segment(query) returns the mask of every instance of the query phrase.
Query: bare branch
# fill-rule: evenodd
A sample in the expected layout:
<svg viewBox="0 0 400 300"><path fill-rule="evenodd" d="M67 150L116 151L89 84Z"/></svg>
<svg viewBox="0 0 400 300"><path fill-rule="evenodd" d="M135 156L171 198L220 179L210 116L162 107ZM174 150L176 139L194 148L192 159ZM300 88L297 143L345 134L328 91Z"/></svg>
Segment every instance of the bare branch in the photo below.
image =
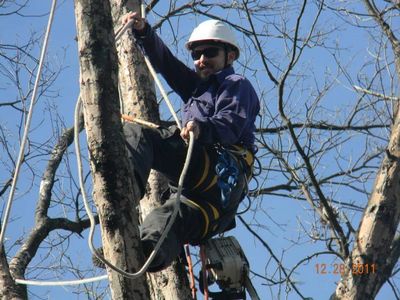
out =
<svg viewBox="0 0 400 300"><path fill-rule="evenodd" d="M390 96L385 95L377 92L365 89L358 86L354 86L354 87L356 90L361 92L367 94L380 98L385 100L396 101L400 101L400 97Z"/></svg>

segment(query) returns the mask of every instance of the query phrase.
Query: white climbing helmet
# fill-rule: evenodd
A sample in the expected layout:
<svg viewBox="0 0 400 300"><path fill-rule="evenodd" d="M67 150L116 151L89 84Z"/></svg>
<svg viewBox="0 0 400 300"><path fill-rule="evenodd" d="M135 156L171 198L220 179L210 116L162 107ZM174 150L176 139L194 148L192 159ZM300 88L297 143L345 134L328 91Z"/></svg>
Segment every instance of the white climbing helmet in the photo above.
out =
<svg viewBox="0 0 400 300"><path fill-rule="evenodd" d="M225 43L231 45L234 49L236 53L236 60L239 56L240 52L235 36L233 32L229 26L223 22L218 20L208 20L199 24L193 31L189 39L185 44L187 49L191 50L194 43L210 41L219 42Z"/></svg>

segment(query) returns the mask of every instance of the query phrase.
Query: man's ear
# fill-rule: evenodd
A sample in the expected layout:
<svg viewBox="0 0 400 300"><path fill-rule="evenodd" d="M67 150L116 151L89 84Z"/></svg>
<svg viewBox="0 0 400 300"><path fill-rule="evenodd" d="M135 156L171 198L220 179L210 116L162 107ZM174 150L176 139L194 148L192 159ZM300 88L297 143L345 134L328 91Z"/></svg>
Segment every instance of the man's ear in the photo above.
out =
<svg viewBox="0 0 400 300"><path fill-rule="evenodd" d="M230 65L232 65L233 61L236 59L236 55L235 51L229 51L227 57L227 63Z"/></svg>

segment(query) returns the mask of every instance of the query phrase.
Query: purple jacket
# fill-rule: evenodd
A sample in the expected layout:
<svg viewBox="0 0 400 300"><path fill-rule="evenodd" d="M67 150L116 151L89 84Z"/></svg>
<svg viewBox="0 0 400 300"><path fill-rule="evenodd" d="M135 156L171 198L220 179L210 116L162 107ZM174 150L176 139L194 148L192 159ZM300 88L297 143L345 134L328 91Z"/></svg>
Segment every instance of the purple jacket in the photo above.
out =
<svg viewBox="0 0 400 300"><path fill-rule="evenodd" d="M145 34L141 36L136 35L157 72L161 73L170 86L182 99L184 103L182 118L183 125L192 120L198 121L200 125L200 135L198 141L207 144L219 143L223 145L242 145L250 149L254 148L255 119L260 109L259 99L251 83L244 77L234 73L234 69L230 66L209 77L207 81L202 80L195 72L180 61L174 56L150 26L146 24Z"/></svg>

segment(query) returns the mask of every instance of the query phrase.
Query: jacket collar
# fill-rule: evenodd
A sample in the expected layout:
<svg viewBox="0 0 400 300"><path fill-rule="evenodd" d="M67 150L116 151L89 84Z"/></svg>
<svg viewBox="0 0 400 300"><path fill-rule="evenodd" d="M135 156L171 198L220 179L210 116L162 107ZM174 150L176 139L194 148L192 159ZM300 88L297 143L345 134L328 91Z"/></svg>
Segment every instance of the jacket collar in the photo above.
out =
<svg viewBox="0 0 400 300"><path fill-rule="evenodd" d="M234 68L231 66L229 66L214 74L215 77L220 84L224 81L227 76L234 74Z"/></svg>

